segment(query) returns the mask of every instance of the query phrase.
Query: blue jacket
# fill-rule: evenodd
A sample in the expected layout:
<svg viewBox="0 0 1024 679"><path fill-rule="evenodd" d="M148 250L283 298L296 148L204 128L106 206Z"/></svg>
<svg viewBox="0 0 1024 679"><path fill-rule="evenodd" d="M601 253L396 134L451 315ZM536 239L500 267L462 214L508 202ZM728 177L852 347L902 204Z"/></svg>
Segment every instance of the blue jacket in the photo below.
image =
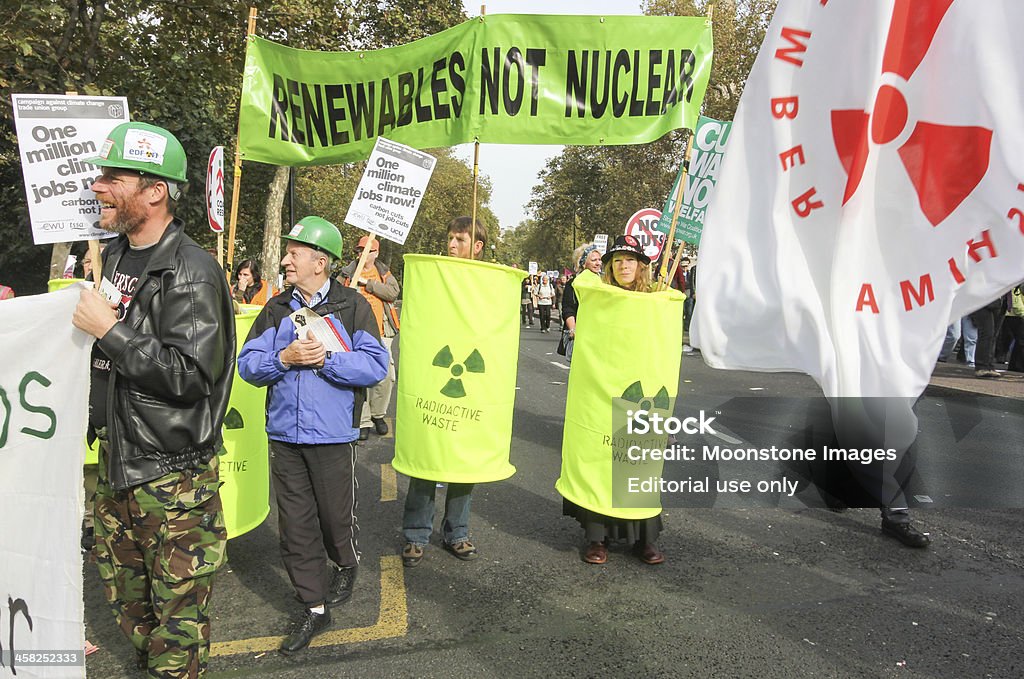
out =
<svg viewBox="0 0 1024 679"><path fill-rule="evenodd" d="M351 442L358 437L360 416L366 387L377 384L386 376L389 360L387 351L380 342L377 324L370 306L359 293L332 280L326 300L312 310L332 323L350 352L329 352L322 369L299 366L284 367L279 358L280 352L296 339L296 327L288 316L301 306L293 297L291 286L271 299L256 319L238 358L238 373L246 381L256 386L267 386L267 434L270 439L295 444L327 444Z"/></svg>

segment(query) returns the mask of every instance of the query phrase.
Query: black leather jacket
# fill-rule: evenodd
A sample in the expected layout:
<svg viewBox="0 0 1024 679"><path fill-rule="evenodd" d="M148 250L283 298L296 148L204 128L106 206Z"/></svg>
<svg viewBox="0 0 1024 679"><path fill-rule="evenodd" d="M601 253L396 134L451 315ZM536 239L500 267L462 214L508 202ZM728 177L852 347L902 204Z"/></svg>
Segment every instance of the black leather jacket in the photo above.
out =
<svg viewBox="0 0 1024 679"><path fill-rule="evenodd" d="M224 275L213 258L184 233L182 222L175 219L155 246L125 317L97 342L112 365L107 395L107 437L109 444L109 479L114 490L123 490L209 461L221 449L222 425L228 403L235 364L235 324L230 292ZM114 271L129 246L127 236L119 236L103 253L104 271Z"/></svg>

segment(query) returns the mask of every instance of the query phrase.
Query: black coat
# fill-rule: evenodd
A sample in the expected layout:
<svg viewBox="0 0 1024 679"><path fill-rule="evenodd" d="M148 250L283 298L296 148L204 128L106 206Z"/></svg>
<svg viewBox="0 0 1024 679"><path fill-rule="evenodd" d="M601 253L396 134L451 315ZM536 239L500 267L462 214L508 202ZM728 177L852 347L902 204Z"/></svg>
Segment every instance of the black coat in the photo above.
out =
<svg viewBox="0 0 1024 679"><path fill-rule="evenodd" d="M174 220L154 247L126 315L97 344L112 361L107 396L110 486L119 491L208 462L221 449L222 427L234 374L236 341L232 300L225 276L213 258L185 234L180 220ZM127 237L122 235L103 251L104 271L114 271L129 246Z"/></svg>

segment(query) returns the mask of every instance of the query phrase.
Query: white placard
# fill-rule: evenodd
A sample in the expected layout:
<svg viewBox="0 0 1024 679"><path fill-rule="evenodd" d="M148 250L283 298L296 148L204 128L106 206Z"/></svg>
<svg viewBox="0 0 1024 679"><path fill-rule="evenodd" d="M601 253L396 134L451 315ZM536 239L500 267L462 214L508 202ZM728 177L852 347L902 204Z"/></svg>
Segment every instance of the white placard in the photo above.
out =
<svg viewBox="0 0 1024 679"><path fill-rule="evenodd" d="M608 238L608 234L596 234L594 238L594 244L597 249L602 255L607 252Z"/></svg>
<svg viewBox="0 0 1024 679"><path fill-rule="evenodd" d="M211 230L218 233L223 232L225 219L224 178L223 163L224 146L217 146L212 149L209 157L206 184L206 193L208 220Z"/></svg>
<svg viewBox="0 0 1024 679"><path fill-rule="evenodd" d="M531 276L537 274L539 270L538 263L534 261L530 261L528 264L528 272Z"/></svg>
<svg viewBox="0 0 1024 679"><path fill-rule="evenodd" d="M421 203L425 191L436 164L434 157L410 147L378 137L353 201L345 218L346 223L371 232L378 236L400 244L404 244Z"/></svg>
<svg viewBox="0 0 1024 679"><path fill-rule="evenodd" d="M314 338L321 342L327 351L336 352L346 352L350 350L332 324L308 307L302 307L291 314L290 318L295 326L298 339L306 339L311 332Z"/></svg>
<svg viewBox="0 0 1024 679"><path fill-rule="evenodd" d="M7 419L0 434L0 516L4 522L0 535L0 596L3 602L0 639L7 662L0 666L0 677L85 677L85 664L17 665L17 658L35 652L77 652L81 661L84 645L83 569L80 543L83 502L83 469L89 395L89 359L93 338L73 327L71 319L79 298L82 283L54 293L14 298L0 303L0 327L13 329L0 335L0 346L5 355L19 357L0 365L0 393L6 393L0 412ZM71 660L61 653L60 662Z"/></svg>
<svg viewBox="0 0 1024 679"><path fill-rule="evenodd" d="M84 160L99 155L108 134L116 125L129 119L127 99L123 97L105 97L13 94L12 101L34 244L41 244L107 238L116 235L98 228L100 206L89 186L100 174L100 169Z"/></svg>

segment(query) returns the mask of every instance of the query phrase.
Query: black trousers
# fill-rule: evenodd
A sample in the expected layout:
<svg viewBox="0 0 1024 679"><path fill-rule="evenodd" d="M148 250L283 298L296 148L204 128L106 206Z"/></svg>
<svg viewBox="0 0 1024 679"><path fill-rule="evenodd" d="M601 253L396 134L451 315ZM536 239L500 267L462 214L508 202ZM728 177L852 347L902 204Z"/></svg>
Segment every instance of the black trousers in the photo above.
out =
<svg viewBox="0 0 1024 679"><path fill-rule="evenodd" d="M546 330L550 328L551 316L551 305L546 305L542 304L538 305L541 329Z"/></svg>
<svg viewBox="0 0 1024 679"><path fill-rule="evenodd" d="M995 334L997 322L1002 316L1002 311L984 307L970 314L970 319L978 329L978 335L975 358L975 365L977 369L991 370L994 368Z"/></svg>
<svg viewBox="0 0 1024 679"><path fill-rule="evenodd" d="M1009 364L1008 369L1017 372L1024 372L1024 317L1008 316L1004 320L1004 326L1008 328L1014 342L1013 348L1009 355Z"/></svg>
<svg viewBox="0 0 1024 679"><path fill-rule="evenodd" d="M533 323L533 307L532 302L527 302L529 303L521 304L521 324L527 324L527 321L532 327Z"/></svg>
<svg viewBox="0 0 1024 679"><path fill-rule="evenodd" d="M347 568L358 565L358 527L355 514L358 485L355 476L355 446L351 443L316 445L299 445L270 440L272 472L279 515L280 544L283 562L299 598L308 606L324 603L332 574L328 558L339 566Z"/></svg>

